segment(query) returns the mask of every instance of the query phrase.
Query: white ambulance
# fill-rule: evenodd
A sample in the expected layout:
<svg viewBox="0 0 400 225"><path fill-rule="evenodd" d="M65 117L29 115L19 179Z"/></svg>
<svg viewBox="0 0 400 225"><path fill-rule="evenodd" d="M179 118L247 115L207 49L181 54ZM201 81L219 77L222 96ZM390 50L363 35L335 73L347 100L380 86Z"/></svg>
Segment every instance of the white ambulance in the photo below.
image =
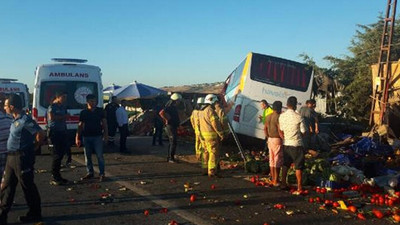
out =
<svg viewBox="0 0 400 225"><path fill-rule="evenodd" d="M29 94L27 85L19 82L15 82L18 80L14 79L0 78L0 93L5 95L7 96L10 94L15 94L19 95L22 99L23 105L23 109L27 111L29 110Z"/></svg>
<svg viewBox="0 0 400 225"><path fill-rule="evenodd" d="M34 86L32 116L44 130L46 127L46 118L48 106L50 105L57 92L67 92L67 109L70 116L67 120L67 129L72 133L76 131L81 110L85 108L86 104L86 96L89 94L93 94L98 98L97 107L103 107L103 97L102 88L103 90L101 75L102 77L101 69L97 66L89 65L85 64L88 60L77 59L53 58L54 63L41 65L36 68Z"/></svg>

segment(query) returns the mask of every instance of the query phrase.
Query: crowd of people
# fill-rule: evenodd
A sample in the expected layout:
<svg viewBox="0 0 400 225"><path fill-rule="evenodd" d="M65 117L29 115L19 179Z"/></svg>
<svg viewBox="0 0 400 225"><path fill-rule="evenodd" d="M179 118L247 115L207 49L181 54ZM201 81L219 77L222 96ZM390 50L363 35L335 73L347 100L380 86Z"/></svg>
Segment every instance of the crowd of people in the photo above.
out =
<svg viewBox="0 0 400 225"><path fill-rule="evenodd" d="M292 193L299 196L303 191L302 184L302 170L304 169L305 153L310 152L315 152L311 144L311 136L319 132L317 113L314 111L316 104L315 100L307 100L306 104L297 113L297 98L292 96L287 99L286 107L286 111L282 113L282 102L276 100L272 105L272 109L265 113L269 106L265 100L261 101L262 106L264 110L264 114L259 118L264 118L264 128L269 154L269 160L271 180L271 184L284 190L288 189L287 178L288 170L293 163L297 182L297 190ZM280 171L283 176L279 179Z"/></svg>
<svg viewBox="0 0 400 225"><path fill-rule="evenodd" d="M52 176L51 184L62 185L69 182L61 176L60 170L63 157L67 154L67 163L71 161L70 148L68 143L66 122L69 115L65 104L68 97L66 92L58 92L55 96L47 111L47 135L29 115L22 110L22 101L19 95L0 96L0 179L2 178L0 193L0 224L7 224L7 215L12 205L18 181L20 182L29 210L27 214L19 218L21 222L35 222L41 220L41 207L40 196L34 181L35 149L44 144L47 136L53 145ZM318 118L314 109L316 104L314 100L308 100L305 105L297 112L297 98L292 96L287 99L286 111L282 113L282 102L276 101L270 106L266 100L261 101L262 113L259 117L260 123L264 123L265 144L269 157L271 184L282 189L288 189L286 178L289 167L293 164L297 180L297 190L292 194L302 194L302 171L304 167L304 154L308 151L313 151L311 143L311 136L319 133ZM124 99L118 104L116 98L112 98L110 102L104 109L97 106L97 97L89 93L86 98L86 107L80 112L78 127L75 138L75 144L80 147L83 141L86 167L87 172L80 180L86 180L94 177L92 154L96 154L99 170L99 182L103 181L105 177L105 164L103 154L103 141L113 146L117 128L120 134L120 153L127 152L126 142L128 134L128 116L125 108L127 103ZM227 115L234 103L226 103L223 98L213 94L209 94L204 98L198 98L197 104L190 117L190 121L195 133L195 149L196 157L201 163L203 174L212 177L220 177L219 158L222 141L228 136L230 132ZM170 100L163 108L160 103L155 106L156 116L154 122L155 130L152 144L162 145L162 130L165 125L169 141L167 162L176 163L175 155L177 146L178 128L181 124L178 107L182 100L182 95L175 93L170 96ZM280 171L282 175L279 180Z"/></svg>

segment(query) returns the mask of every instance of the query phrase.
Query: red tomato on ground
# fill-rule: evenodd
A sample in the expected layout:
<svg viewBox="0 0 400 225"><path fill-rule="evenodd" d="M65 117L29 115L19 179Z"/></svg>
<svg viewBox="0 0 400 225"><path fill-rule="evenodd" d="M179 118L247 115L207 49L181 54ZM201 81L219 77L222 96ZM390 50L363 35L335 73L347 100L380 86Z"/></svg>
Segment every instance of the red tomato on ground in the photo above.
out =
<svg viewBox="0 0 400 225"><path fill-rule="evenodd" d="M365 215L362 213L358 213L357 216L358 219L362 220L366 220Z"/></svg>
<svg viewBox="0 0 400 225"><path fill-rule="evenodd" d="M196 195L192 194L190 197L190 202L192 202L196 201Z"/></svg>
<svg viewBox="0 0 400 225"><path fill-rule="evenodd" d="M354 206L352 205L348 207L348 210L354 213L357 212L357 208Z"/></svg>

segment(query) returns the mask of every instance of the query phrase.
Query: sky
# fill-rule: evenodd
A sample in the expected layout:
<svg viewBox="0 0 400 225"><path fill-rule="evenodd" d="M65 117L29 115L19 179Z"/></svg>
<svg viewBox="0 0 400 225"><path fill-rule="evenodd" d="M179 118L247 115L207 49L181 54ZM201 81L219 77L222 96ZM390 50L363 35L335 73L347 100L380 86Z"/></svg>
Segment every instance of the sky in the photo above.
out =
<svg viewBox="0 0 400 225"><path fill-rule="evenodd" d="M87 59L89 64L99 66L102 70L104 87L112 83L123 85L136 81L157 87L218 82L223 82L245 57L248 52L255 52L302 62L299 54L305 53L314 59L319 66L326 67L330 65L322 59L328 55L342 57L349 54L348 49L359 24L365 25L375 23L386 9L387 1L375 0L283 0L203 0L199 1L191 0L70 0L66 1L56 0L1 0L0 5L0 78L16 78L21 82L26 83L32 92L35 66L52 62L50 58L74 58Z"/></svg>

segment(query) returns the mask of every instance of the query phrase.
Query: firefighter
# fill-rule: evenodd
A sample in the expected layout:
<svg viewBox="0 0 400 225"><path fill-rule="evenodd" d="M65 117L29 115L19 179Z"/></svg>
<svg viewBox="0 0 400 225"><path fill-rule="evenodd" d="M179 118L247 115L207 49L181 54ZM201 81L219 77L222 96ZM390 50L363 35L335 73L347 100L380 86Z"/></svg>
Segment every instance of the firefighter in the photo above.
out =
<svg viewBox="0 0 400 225"><path fill-rule="evenodd" d="M199 162L201 160L201 156L203 151L203 148L201 144L200 134L199 127L199 122L198 124L199 117L198 115L204 102L204 99L205 98L201 97L197 99L197 104L194 110L193 110L190 118L191 124L195 133L195 150L196 158Z"/></svg>
<svg viewBox="0 0 400 225"><path fill-rule="evenodd" d="M213 177L217 176L217 166L219 163L219 156L220 142L224 139L224 134L222 126L215 110L215 105L218 101L218 97L213 94L208 94L205 98L205 107L199 114L199 126L201 137L204 141L203 140L204 147L207 153L203 154L203 163L207 162L208 170L208 176Z"/></svg>
<svg viewBox="0 0 400 225"><path fill-rule="evenodd" d="M221 123L225 138L228 134L229 135L230 132L228 124L228 119L226 115L227 112L226 109L223 104L222 101L217 101L215 105L215 112L216 112L220 122Z"/></svg>
<svg viewBox="0 0 400 225"><path fill-rule="evenodd" d="M193 110L190 118L191 124L195 133L195 149L196 159L201 162L201 166L203 170L203 175L207 175L208 173L207 168L208 162L204 161L203 159L205 155L203 154L206 154L203 145L204 139L203 141L200 133L199 122L199 114L204 108L204 97L201 97L197 99L197 103L195 109Z"/></svg>

